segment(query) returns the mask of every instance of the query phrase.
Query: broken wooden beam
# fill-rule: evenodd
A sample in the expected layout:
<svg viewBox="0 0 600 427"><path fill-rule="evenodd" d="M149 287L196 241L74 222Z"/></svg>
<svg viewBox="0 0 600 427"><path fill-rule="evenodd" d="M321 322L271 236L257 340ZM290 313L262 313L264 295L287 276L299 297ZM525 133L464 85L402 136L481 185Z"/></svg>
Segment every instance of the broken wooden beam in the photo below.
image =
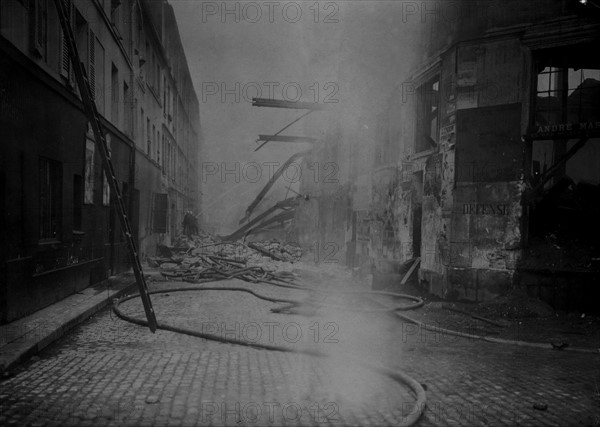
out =
<svg viewBox="0 0 600 427"><path fill-rule="evenodd" d="M276 171L251 204L247 208L245 216L240 220L239 224L241 224L248 220L251 214L273 185L282 175L285 170L297 159L303 156L309 152L304 150L304 152L300 152L293 155Z"/></svg>
<svg viewBox="0 0 600 427"><path fill-rule="evenodd" d="M309 110L294 120L274 134L272 137L276 137L277 136L297 122L301 120L303 118L313 112L311 111L313 110ZM260 149L272 139L266 139L262 144L257 147L254 151L258 151Z"/></svg>
<svg viewBox="0 0 600 427"><path fill-rule="evenodd" d="M263 228L273 223L287 221L295 218L295 210L290 211L286 211L282 212L271 218L266 219L259 224L249 230L246 234L250 234L259 228Z"/></svg>
<svg viewBox="0 0 600 427"><path fill-rule="evenodd" d="M329 105L322 104L314 102L289 101L264 98L252 98L252 106L261 107L277 108L296 109L319 110L325 110L330 108Z"/></svg>
<svg viewBox="0 0 600 427"><path fill-rule="evenodd" d="M271 135L259 134L258 142L267 140L272 141L280 142L301 143L316 143L318 139L314 138L301 136Z"/></svg>
<svg viewBox="0 0 600 427"><path fill-rule="evenodd" d="M400 283L400 285L405 285L408 280L414 272L419 264L420 264L420 257L417 257L414 261L410 268L407 272L403 278Z"/></svg>
<svg viewBox="0 0 600 427"><path fill-rule="evenodd" d="M262 248L254 243L249 243L248 246L253 249L275 260L280 261L285 261L285 259L269 251Z"/></svg>
<svg viewBox="0 0 600 427"><path fill-rule="evenodd" d="M272 213L277 210L281 210L286 207L290 206L294 206L297 202L297 197L292 197L281 201L277 203L273 206L253 219L247 224L243 226L228 236L224 236L223 239L230 240L234 241L240 238L253 228L254 225L258 223Z"/></svg>

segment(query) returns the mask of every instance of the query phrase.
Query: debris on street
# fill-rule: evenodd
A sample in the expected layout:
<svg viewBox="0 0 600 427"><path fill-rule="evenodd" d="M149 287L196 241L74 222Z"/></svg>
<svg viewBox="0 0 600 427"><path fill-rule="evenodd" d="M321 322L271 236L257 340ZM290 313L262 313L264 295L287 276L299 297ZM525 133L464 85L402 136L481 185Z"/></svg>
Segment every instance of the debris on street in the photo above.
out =
<svg viewBox="0 0 600 427"><path fill-rule="evenodd" d="M169 278L191 282L201 282L237 278L253 282L264 281L274 281L291 284L296 275L292 271L292 263L299 261L302 256L302 249L298 246L290 244L285 244L275 240L260 242L245 243L241 240L235 241L222 241L211 235L201 232L200 234L191 236L182 235L177 238L172 246L159 246L157 256L148 260L149 264L159 268L162 275Z"/></svg>

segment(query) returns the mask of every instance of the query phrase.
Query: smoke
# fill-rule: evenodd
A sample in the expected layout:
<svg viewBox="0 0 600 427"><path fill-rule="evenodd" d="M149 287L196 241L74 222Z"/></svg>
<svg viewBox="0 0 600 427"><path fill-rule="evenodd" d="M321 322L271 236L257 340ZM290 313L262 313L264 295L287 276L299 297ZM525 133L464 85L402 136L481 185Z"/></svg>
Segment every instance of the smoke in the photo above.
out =
<svg viewBox="0 0 600 427"><path fill-rule="evenodd" d="M321 138L334 123L351 135L359 122L368 122L375 114L384 111L391 91L413 53L418 26L401 20L403 2L282 2L270 11L266 2L220 2L171 0L177 19L193 82L199 99L202 130L204 137L200 166L207 162L220 165L217 174L202 177L202 221L224 233L235 229L247 206L267 183L269 176L265 162L282 163L294 153L307 149L307 144L271 142L255 153L258 134L274 134L300 115L303 111L252 107L249 100L256 96L324 103L332 107L332 111L313 113L288 129L283 134ZM243 165L252 161L262 166L262 176L257 180L242 173ZM282 199L288 191L289 180L275 185L269 194L272 202ZM240 168L239 174L234 173L238 163ZM265 199L262 209L269 206Z"/></svg>

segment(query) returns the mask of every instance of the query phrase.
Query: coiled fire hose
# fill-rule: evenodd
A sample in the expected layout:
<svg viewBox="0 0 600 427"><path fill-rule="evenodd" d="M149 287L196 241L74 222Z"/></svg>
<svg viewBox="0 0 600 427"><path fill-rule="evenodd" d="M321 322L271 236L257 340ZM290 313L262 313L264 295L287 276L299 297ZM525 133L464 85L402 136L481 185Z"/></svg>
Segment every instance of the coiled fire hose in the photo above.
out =
<svg viewBox="0 0 600 427"><path fill-rule="evenodd" d="M386 376L398 383L408 386L417 399L410 413L402 417L400 426L410 426L415 424L421 416L425 408L426 402L426 394L422 385L404 372L380 366L374 366L361 361L349 360L349 362L357 363L381 375ZM327 353L313 350L301 349L294 349L283 346L253 343L237 339L225 338L217 335L171 325L157 321L157 328L160 329L224 343L240 345L254 348L274 351L296 353L319 357L330 357ZM302 303L299 301L268 297L246 288L238 287L193 286L187 287L150 291L149 294L198 291L228 291L248 293L255 297L266 301L280 303L288 303L291 307ZM413 301L412 304L388 308L362 310L356 309L356 311L375 312L394 312L398 310L408 310L420 307L424 304L423 299L410 295L379 291L341 291L335 293L346 294L375 294L386 295ZM146 320L132 317L122 312L119 306L124 302L140 296L138 294L122 297L115 302L113 309L117 316L126 321L143 326L149 326ZM283 284L265 280L261 282L275 286L319 292L332 293L326 290L287 284ZM349 307L334 306L338 308L347 308ZM215 281L207 279L206 283Z"/></svg>

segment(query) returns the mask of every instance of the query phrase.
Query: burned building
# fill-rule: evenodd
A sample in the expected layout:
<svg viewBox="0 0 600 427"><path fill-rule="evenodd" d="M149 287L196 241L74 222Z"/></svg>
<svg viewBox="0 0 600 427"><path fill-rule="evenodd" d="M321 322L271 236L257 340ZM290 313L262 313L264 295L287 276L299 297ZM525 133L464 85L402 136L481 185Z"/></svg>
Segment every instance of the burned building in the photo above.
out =
<svg viewBox="0 0 600 427"><path fill-rule="evenodd" d="M600 192L599 96L600 66L594 53L600 48L600 10L594 2L566 0L550 2L476 1L408 2L399 21L416 20L421 32L419 53L410 59L412 72L400 75L385 110L371 118L377 129L358 143L371 146L370 170L349 174L353 202L347 217L352 230L347 241L353 253L347 258L353 266L393 273L406 261L419 258L418 279L422 287L433 294L477 301L487 300L518 287L561 308L590 306L590 297L597 294L600 252L598 223ZM358 144L348 141L349 153Z"/></svg>
<svg viewBox="0 0 600 427"><path fill-rule="evenodd" d="M25 315L129 268L127 248L121 232L116 210L75 81L68 48L60 26L54 1L48 0L8 0L0 3L1 95L0 201L2 241L0 263L0 320L5 322ZM172 9L166 2L121 0L89 1L63 1L74 32L78 52L90 79L92 93L104 127L113 165L142 254L154 254L156 242L167 240L178 231L184 210L196 208L197 184L196 169L200 131L198 106Z"/></svg>

